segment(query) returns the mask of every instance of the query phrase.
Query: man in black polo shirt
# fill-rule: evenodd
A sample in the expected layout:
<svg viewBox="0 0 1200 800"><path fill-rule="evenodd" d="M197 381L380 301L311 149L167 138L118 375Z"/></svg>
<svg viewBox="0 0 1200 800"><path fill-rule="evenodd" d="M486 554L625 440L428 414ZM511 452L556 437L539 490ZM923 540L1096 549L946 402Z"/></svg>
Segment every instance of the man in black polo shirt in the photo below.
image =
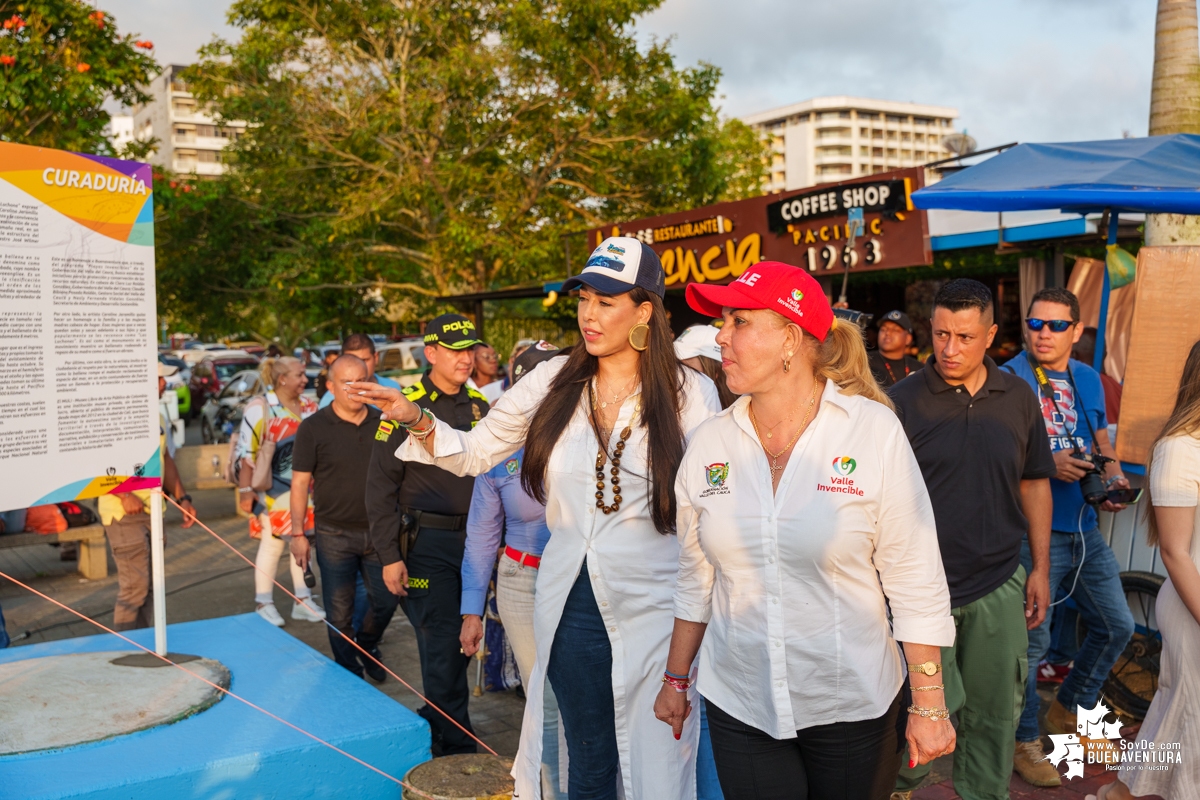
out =
<svg viewBox="0 0 1200 800"><path fill-rule="evenodd" d="M348 400L347 382L368 380L368 366L355 355L341 355L330 365L328 386L333 402L302 422L297 432L293 452L293 477L290 500L293 512L303 515L310 486L312 486L318 563L321 573L323 598L329 622L379 660L378 642L393 615L398 600L385 587L381 562L371 542L365 496L367 474L380 414L375 408ZM336 662L362 678L364 669L371 678L382 683L387 673L332 630L328 634ZM361 574L371 605L356 635L352 622L357 578ZM310 555L308 540L302 535L291 538L291 553L301 567L306 569Z"/></svg>
<svg viewBox="0 0 1200 800"><path fill-rule="evenodd" d="M471 730L468 708L467 656L463 654L459 636L461 629L461 571L474 478L455 476L437 467L401 461L394 455L407 433L393 422L385 420L378 423L368 478L367 503L372 538L383 563L383 574L387 587L397 595L415 631L420 654L424 695L465 729ZM474 346L479 343L473 323L464 317L446 313L426 325L424 354L431 367L421 380L404 390L405 397L457 429L470 430L490 409L484 395L466 385L474 367ZM425 705L418 712L430 723L433 756L477 752L473 739L439 713Z"/></svg>
<svg viewBox="0 0 1200 800"><path fill-rule="evenodd" d="M893 387L890 391L923 474L933 507L956 627L956 644L942 651L945 696L950 711L959 713L953 778L956 792L965 800L1007 798L1014 753L1014 737L1023 702L1027 665L1027 630L1041 623L1049 604L1049 542L1052 505L1049 480L1056 472L1037 400L1026 382L999 369L986 353L996 332L991 293L981 282L959 278L944 285L935 296L932 324L934 355L921 372ZM897 785L898 797L907 799L929 770L929 765L902 769ZM1029 576L1020 565L1021 545L1027 535L1033 558Z"/></svg>

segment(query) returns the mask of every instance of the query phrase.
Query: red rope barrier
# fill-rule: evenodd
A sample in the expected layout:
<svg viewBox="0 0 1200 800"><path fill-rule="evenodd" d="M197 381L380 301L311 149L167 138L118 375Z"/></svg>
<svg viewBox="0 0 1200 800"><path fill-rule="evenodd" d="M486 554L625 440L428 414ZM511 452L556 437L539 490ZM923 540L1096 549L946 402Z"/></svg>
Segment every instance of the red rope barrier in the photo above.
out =
<svg viewBox="0 0 1200 800"><path fill-rule="evenodd" d="M498 753L447 713L441 709L357 643L354 639L346 635L325 618L324 622L328 628L336 633L376 664L425 703L447 719L492 755L499 757ZM253 568L270 578L271 582L300 605L304 602L276 580L274 575L269 575L258 568L257 564L196 517L196 524L219 541ZM163 497L182 512L185 510L172 498L164 493ZM264 531L264 535L271 535L268 531ZM292 557L289 551L288 558Z"/></svg>
<svg viewBox="0 0 1200 800"><path fill-rule="evenodd" d="M155 657L232 698L348 758L410 791L430 800L436 799L420 790L307 731L175 662L138 643L116 631L43 593L0 571L0 576L63 609L115 636L129 644Z"/></svg>

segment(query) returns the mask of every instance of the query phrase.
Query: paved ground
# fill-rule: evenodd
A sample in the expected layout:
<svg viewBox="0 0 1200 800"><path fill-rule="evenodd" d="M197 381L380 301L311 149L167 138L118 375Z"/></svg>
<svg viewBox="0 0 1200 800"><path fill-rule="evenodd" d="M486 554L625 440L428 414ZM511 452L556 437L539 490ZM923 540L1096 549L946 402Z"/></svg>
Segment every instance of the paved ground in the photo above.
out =
<svg viewBox="0 0 1200 800"><path fill-rule="evenodd" d="M254 610L253 569L200 527L180 529L178 512L169 509L166 522L167 614L170 623L250 612ZM80 578L73 563L60 561L58 549L48 545L0 550L0 569L104 624L110 624L116 591L115 568L110 560L109 577L94 582ZM16 586L0 579L0 601L14 646L98 633L98 629ZM501 755L515 756L524 702L513 692L489 693L471 699L470 712L477 734ZM232 491L193 492L200 519L251 559L258 543L248 537L246 520L234 516ZM399 610L380 644L386 665L419 691L421 686L419 664L412 628ZM1112 778L1097 766L1084 777L1056 790L1034 789L1014 775L1011 789L1012 797L1045 800L1078 800ZM276 600L288 623L285 630L328 656L330 651L325 625L290 620L290 599L277 590ZM947 800L954 797L951 758L938 759L924 787L913 794L916 800ZM414 711L421 703L409 689L389 677L378 689ZM281 558L278 579L286 586L290 580L286 564ZM1050 702L1050 693L1043 692L1043 708Z"/></svg>
<svg viewBox="0 0 1200 800"><path fill-rule="evenodd" d="M166 522L167 612L169 624L254 611L253 570L199 526L186 530L180 529L178 512L170 510ZM115 569L110 556L109 577L98 581L83 580L75 571L75 563L59 561L59 549L48 545L0 550L0 570L109 626L117 588ZM0 578L0 601L14 646L99 633L99 629ZM477 735L503 756L515 756L524 703L514 692L486 693L471 700L470 712ZM248 538L246 521L232 516L232 492L227 491L193 492L201 519L252 559L258 543ZM419 664L412 628L399 610L380 645L387 666L417 689L421 688ZM287 620L285 630L322 653L330 655L327 628L323 625L290 619L291 600L277 590L276 602ZM389 677L378 689L414 711L422 702L408 689ZM288 586L290 577L285 563L281 558L278 580Z"/></svg>

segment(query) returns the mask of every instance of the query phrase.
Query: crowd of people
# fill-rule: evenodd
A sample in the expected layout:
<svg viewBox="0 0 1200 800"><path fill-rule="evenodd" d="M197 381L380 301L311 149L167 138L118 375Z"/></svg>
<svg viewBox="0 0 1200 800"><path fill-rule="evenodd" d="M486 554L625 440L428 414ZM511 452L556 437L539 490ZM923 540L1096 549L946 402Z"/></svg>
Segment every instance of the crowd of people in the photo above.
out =
<svg viewBox="0 0 1200 800"><path fill-rule="evenodd" d="M1122 504L1083 494L1079 478L1094 474L1105 491L1129 486L1112 457L1102 378L1071 355L1085 334L1075 297L1061 288L1040 291L1028 311L1026 352L1002 366L986 355L996 331L993 298L984 284L960 279L945 284L933 302L933 354L925 364L909 356L913 325L900 310L880 319L878 351L868 354L859 326L834 314L819 285L802 270L776 263L757 263L729 286L690 285L688 304L719 324L690 327L673 343L662 303L663 274L655 254L634 239L606 240L564 290L578 290L581 343L566 353L548 349L468 425L451 413L469 399L433 406L434 386L398 391L366 382L350 383L350 400L379 407L385 443L373 453L372 466L435 481L437 489L381 503L377 541L393 548L383 563L423 593L450 586L462 619L440 618L459 638L438 648L430 617L421 645L424 679L449 682L444 708L467 730L465 661L480 644L485 588L500 552L496 588L528 697L515 775L520 796L538 796L552 763L567 762L568 797L909 797L942 754L953 753L955 789L964 798L1006 797L1013 770L1037 786L1061 783L1039 740L1037 670L1050 645L1055 608L1071 598L1088 631L1044 721L1051 733L1075 733L1077 709L1090 709L1134 629L1113 556L1097 529L1096 509L1119 511ZM405 512L424 520L426 507L444 527L416 524L416 541L443 548L438 571L393 549ZM549 713L560 719L567 758L546 758ZM475 482L471 499L435 507L455 485L447 472ZM426 379L457 397L471 369L440 381L436 363ZM1160 712L1155 737L1178 737L1181 713ZM1195 570L1178 560L1171 579L1192 597ZM1156 706L1194 702L1194 690L1161 691ZM448 752L449 725L430 716L437 752ZM426 331L432 357L442 348L444 317ZM1175 435L1196 432L1184 418ZM1181 623L1176 636L1197 638Z"/></svg>
<svg viewBox="0 0 1200 800"><path fill-rule="evenodd" d="M415 630L434 756L476 751L466 666L481 646L490 584L527 698L515 773L517 797L588 799L910 798L938 757L953 753L955 790L963 799L1005 798L1013 770L1036 787L1062 783L1040 742L1038 678L1068 598L1087 628L1042 723L1050 733L1075 733L1077 709L1091 709L1135 629L1114 556L1098 529L1097 510L1120 511L1108 492L1129 488L1108 438L1110 404L1101 375L1071 355L1087 345L1077 298L1063 288L1038 291L1026 313L1026 350L1000 366L987 355L997 330L991 292L973 279L946 282L932 301L932 354L924 364L911 356L913 321L900 310L878 320L878 349L868 353L860 324L832 309L821 287L804 269L761 261L728 285L690 284L686 301L714 324L692 326L674 340L663 303L664 273L655 252L633 238L606 239L563 291L578 291L580 343L568 349L523 340L502 377L498 358L466 317L446 313L425 326L426 375L405 389L375 374L374 342L352 334L326 364L320 406L305 398L303 362L283 356L262 362L269 393L248 406L235 448L240 498L259 546L255 604L265 620L283 626L269 579L287 548L295 595L293 619L329 622L333 658L356 675L385 680L378 643L399 604ZM1139 738L1192 748L1174 769L1145 773L1126 766L1101 797L1187 797L1200 782L1200 751L1187 738L1200 712L1200 534L1200 342L1185 366L1174 413L1155 446L1148 476L1151 534L1170 576L1157 601L1163 648L1161 683ZM145 542L133 500L113 498L101 510L114 550ZM119 625L146 623L145 591L118 601ZM320 568L323 609L311 598L313 560ZM140 575L142 549L117 565Z"/></svg>

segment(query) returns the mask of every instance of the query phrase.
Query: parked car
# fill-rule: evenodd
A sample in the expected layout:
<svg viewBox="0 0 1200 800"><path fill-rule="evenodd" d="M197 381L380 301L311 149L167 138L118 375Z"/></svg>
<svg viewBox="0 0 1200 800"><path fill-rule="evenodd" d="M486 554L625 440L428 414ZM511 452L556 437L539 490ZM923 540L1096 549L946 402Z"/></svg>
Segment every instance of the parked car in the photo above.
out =
<svg viewBox="0 0 1200 800"><path fill-rule="evenodd" d="M239 341L227 343L230 350L239 350L250 353L261 358L266 351L266 347L255 341Z"/></svg>
<svg viewBox="0 0 1200 800"><path fill-rule="evenodd" d="M158 359L160 363L178 368L178 372L173 376L166 378L166 390L172 390L178 395L178 412L179 418L184 419L188 418L192 409L189 382L191 375L191 367L183 360L170 355L160 353Z"/></svg>
<svg viewBox="0 0 1200 800"><path fill-rule="evenodd" d="M200 412L200 422L202 441L206 444L227 442L234 430L240 426L246 405L252 398L265 394L265 387L256 369L242 370L232 375L220 392L208 398Z"/></svg>
<svg viewBox="0 0 1200 800"><path fill-rule="evenodd" d="M234 375L244 370L257 368L259 361L256 357L243 351L222 351L215 353L209 353L193 367L189 385L191 390L193 407L203 407L209 398L220 393Z"/></svg>
<svg viewBox="0 0 1200 800"><path fill-rule="evenodd" d="M405 388L417 382L429 366L424 355L424 341L420 338L415 337L379 346L376 351L377 355L376 374L394 379Z"/></svg>

